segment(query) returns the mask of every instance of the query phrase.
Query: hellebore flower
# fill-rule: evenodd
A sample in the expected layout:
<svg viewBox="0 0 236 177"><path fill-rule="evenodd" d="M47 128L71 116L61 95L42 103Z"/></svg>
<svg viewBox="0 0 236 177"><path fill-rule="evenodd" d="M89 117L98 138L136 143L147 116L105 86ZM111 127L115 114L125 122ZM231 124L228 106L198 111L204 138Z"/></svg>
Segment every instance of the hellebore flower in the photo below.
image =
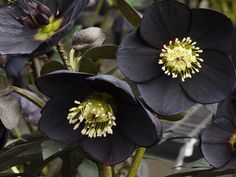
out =
<svg viewBox="0 0 236 177"><path fill-rule="evenodd" d="M42 110L42 116L39 122L39 129L51 138L66 143L81 142L84 150L93 158L106 164L115 164L125 160L132 154L137 146L149 147L155 144L160 140L162 133L162 129L159 121L136 100L133 96L130 88L127 83L118 79L113 76L104 75L92 76L88 74L79 73L68 71L58 71L44 76L38 79L36 83L40 91L51 98Z"/></svg>
<svg viewBox="0 0 236 177"><path fill-rule="evenodd" d="M235 157L236 149L236 102L235 98L228 98L221 103L219 104L215 118L212 124L211 124L204 130L200 136L201 142L201 150L205 158L213 167L223 169L230 169L235 168L236 162L236 155ZM229 177L232 175L227 175L227 177Z"/></svg>
<svg viewBox="0 0 236 177"><path fill-rule="evenodd" d="M38 55L45 52L48 52L67 32L76 19L79 13L87 4L89 0L23 0L18 0L17 2L13 2L5 6L0 9L0 52L2 54L31 54Z"/></svg>
<svg viewBox="0 0 236 177"><path fill-rule="evenodd" d="M150 108L157 113L164 115L171 115L178 114L187 110L196 103L206 104L218 102L222 100L231 94L235 85L235 73L233 65L228 57L233 44L233 38L234 34L232 22L227 17L220 13L209 9L190 9L183 4L176 1L168 0L156 2L145 12L139 28L127 36L123 41L118 51L117 56L118 67L125 76L132 81L138 83L138 88L143 99Z"/></svg>

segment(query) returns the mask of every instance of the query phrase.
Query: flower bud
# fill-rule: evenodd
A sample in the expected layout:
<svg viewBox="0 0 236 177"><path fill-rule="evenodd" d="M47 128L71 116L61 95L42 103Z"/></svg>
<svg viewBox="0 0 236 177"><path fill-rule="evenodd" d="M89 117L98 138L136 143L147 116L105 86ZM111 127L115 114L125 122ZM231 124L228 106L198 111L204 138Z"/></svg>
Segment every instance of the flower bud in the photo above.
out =
<svg viewBox="0 0 236 177"><path fill-rule="evenodd" d="M105 40L106 36L104 31L97 27L92 27L85 29L75 32L73 36L72 41L73 46L72 47L76 50L84 52L85 51L90 48L97 47L97 46L101 46Z"/></svg>

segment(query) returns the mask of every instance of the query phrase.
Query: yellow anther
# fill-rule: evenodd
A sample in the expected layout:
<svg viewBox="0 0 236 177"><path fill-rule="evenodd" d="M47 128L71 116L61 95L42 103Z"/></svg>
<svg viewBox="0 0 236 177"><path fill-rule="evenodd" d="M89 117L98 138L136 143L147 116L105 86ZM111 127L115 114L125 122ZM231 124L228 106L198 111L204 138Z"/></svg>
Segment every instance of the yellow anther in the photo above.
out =
<svg viewBox="0 0 236 177"><path fill-rule="evenodd" d="M197 42L192 42L192 41L189 36L188 38L184 38L180 41L177 37L174 41L169 41L169 45L164 45L161 51L160 57L158 63L164 66L161 67L162 71L163 70L166 75L172 76L172 78L176 78L179 76L183 82L187 78L191 78L192 76L191 75L197 72L199 72L199 68L201 68L201 66L200 62L204 62L202 58L199 58L199 54L203 52L200 48L195 46Z"/></svg>
<svg viewBox="0 0 236 177"><path fill-rule="evenodd" d="M83 102L75 101L73 102L79 106L77 107L72 107L72 108L68 110L70 111L67 117L69 124L74 124L73 130L74 128L74 130L78 129L81 125L84 125L83 129L81 130L81 134L86 135L91 138L106 136L108 134L113 134L113 132L112 128L116 125L115 121L116 119L114 115L115 110L114 109L114 104L111 105L111 103L114 103L111 96L105 93L96 93L98 92L91 94L91 96L84 101Z"/></svg>

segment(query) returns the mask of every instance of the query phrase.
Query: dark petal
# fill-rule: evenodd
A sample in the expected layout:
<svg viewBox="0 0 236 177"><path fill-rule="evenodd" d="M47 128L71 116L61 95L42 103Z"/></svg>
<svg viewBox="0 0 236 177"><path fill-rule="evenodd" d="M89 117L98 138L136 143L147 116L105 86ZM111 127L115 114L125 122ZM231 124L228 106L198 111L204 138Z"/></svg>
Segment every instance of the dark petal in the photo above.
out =
<svg viewBox="0 0 236 177"><path fill-rule="evenodd" d="M27 63L27 61L29 57L25 56L15 55L17 56L9 56L9 58L5 67L6 72L9 77L19 77L20 75L20 74L24 68L26 63Z"/></svg>
<svg viewBox="0 0 236 177"><path fill-rule="evenodd" d="M5 13L4 9L1 9L0 12L0 54L29 54L33 52L40 44L41 43L34 40L34 35L36 34L36 30L34 30L24 26L21 24L11 16Z"/></svg>
<svg viewBox="0 0 236 177"><path fill-rule="evenodd" d="M40 46L32 53L32 57L33 56L35 57L40 55L43 54L47 53L51 51L53 46L57 44L68 32L71 29L72 23L68 23L66 24L61 28L53 35L49 38L40 44ZM63 21L64 23L64 18Z"/></svg>
<svg viewBox="0 0 236 177"><path fill-rule="evenodd" d="M162 134L162 126L159 120L152 114L141 105L141 103L136 104L138 105L128 104L120 104L118 105L116 117L117 117L117 124L119 128L123 135L129 139L135 144L142 147L149 147L154 145L160 141Z"/></svg>
<svg viewBox="0 0 236 177"><path fill-rule="evenodd" d="M133 32L127 36L122 42L119 48L117 55L117 63L119 68L124 75L129 79L135 82L143 82L151 79L159 74L162 70L161 71L161 67L158 63L158 59L157 56L159 56L160 51L149 46L137 36L136 32Z"/></svg>
<svg viewBox="0 0 236 177"><path fill-rule="evenodd" d="M234 36L233 26L231 20L221 13L212 10L206 9L192 9L192 25L191 29L190 36L193 41L196 41L198 46L202 49L211 49L220 51L226 54L228 54L232 48Z"/></svg>
<svg viewBox="0 0 236 177"><path fill-rule="evenodd" d="M181 83L187 94L194 100L199 103L205 104L218 102L229 96L232 93L235 86L235 71L232 62L225 56L215 51L211 51L205 50L201 56L203 59L202 68L199 69L199 73L193 74L191 79L186 79L186 81Z"/></svg>
<svg viewBox="0 0 236 177"><path fill-rule="evenodd" d="M229 145L225 144L201 144L201 150L205 158L208 162L210 164L214 167L216 168L220 168L221 167L228 161L232 158L234 154L231 151L229 147Z"/></svg>
<svg viewBox="0 0 236 177"><path fill-rule="evenodd" d="M90 85L95 89L93 90L110 93L111 95L115 97L116 101L118 101L118 103L136 103L131 89L129 85L125 82L121 80L120 80L114 76L110 75L95 75L97 76L88 77L86 80L90 81Z"/></svg>
<svg viewBox="0 0 236 177"><path fill-rule="evenodd" d="M161 74L161 75L157 77L150 81L146 82L142 84L138 84L138 88L142 97L148 106L154 111L159 114L164 115L175 115L184 112L194 105L195 103L188 98L183 91L181 87L180 83L178 79L174 79L164 74Z"/></svg>
<svg viewBox="0 0 236 177"><path fill-rule="evenodd" d="M89 86L85 80L85 78L91 76L90 74L83 73L79 73L63 70L59 71L56 71L41 77L36 80L36 84L38 89L44 94L50 97L57 96L55 95L68 94L66 93L72 94L70 93L85 94L91 92L92 88Z"/></svg>
<svg viewBox="0 0 236 177"><path fill-rule="evenodd" d="M72 22L73 21L75 21L77 17L78 17L80 12L86 7L89 2L89 0L68 0L66 1L62 0L58 0L60 15L66 18L71 17L68 20Z"/></svg>
<svg viewBox="0 0 236 177"><path fill-rule="evenodd" d="M108 135L104 138L105 137L95 138L86 138L82 143L84 150L94 159L107 165L113 165L121 162L125 160L132 155L136 147L131 141L127 139L121 134L120 130L116 128L116 129L112 130L114 131L112 135Z"/></svg>
<svg viewBox="0 0 236 177"><path fill-rule="evenodd" d="M217 109L216 116L217 117L223 117L221 116L227 117L234 125L236 130L236 100L232 98L228 98L226 99L219 104Z"/></svg>
<svg viewBox="0 0 236 177"><path fill-rule="evenodd" d="M225 144L229 145L228 142L228 141L232 135L235 129L231 121L224 117L220 117L216 119L215 119L213 123L206 128L201 135L201 143L208 144Z"/></svg>
<svg viewBox="0 0 236 177"><path fill-rule="evenodd" d="M234 156L234 153L230 146L229 142L228 142L233 132L229 132L235 130L235 129L230 121L225 118L222 117L215 120L214 123L209 126L202 132L201 137L201 149L204 156L209 163L213 166L217 168L221 167L229 160Z"/></svg>
<svg viewBox="0 0 236 177"><path fill-rule="evenodd" d="M191 19L191 13L189 9L183 4L176 1L169 0L164 0L166 1L155 2L151 7L150 6L144 14L140 27L140 34L143 39L149 44L154 47L157 48L161 49L163 45L169 43L170 40L175 40L175 38L179 38L181 39L185 37L188 33L190 29Z"/></svg>
<svg viewBox="0 0 236 177"><path fill-rule="evenodd" d="M40 131L46 134L49 138L65 143L71 143L80 141L83 137L82 133L81 135L81 129L84 127L80 127L80 128L76 130L73 130L73 125L69 124L67 118L68 113L70 108L75 107L75 105L74 101L77 100L81 100L76 96L78 95L71 95L67 94L69 95L63 95L55 97L49 100L45 106L42 110L42 116L39 121L39 127Z"/></svg>
<svg viewBox="0 0 236 177"><path fill-rule="evenodd" d="M59 3L58 5L58 0L37 0L42 3L48 7L52 13L53 14L55 15L57 13L58 7ZM23 1L25 0L20 0Z"/></svg>

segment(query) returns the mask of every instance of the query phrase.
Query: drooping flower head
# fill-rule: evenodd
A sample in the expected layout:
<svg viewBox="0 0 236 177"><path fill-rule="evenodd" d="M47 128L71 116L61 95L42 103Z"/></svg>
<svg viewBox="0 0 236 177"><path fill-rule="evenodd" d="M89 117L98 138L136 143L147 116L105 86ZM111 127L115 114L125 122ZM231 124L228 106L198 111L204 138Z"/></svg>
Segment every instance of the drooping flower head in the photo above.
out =
<svg viewBox="0 0 236 177"><path fill-rule="evenodd" d="M8 5L5 6L0 9L0 52L2 54L31 54L32 52L36 55L43 52L47 51L61 39L66 33L76 19L79 13L87 4L89 0L16 0L18 1L13 1Z"/></svg>
<svg viewBox="0 0 236 177"><path fill-rule="evenodd" d="M187 110L196 103L200 103L204 104L217 102L222 100L231 94L235 85L235 75L234 68L228 56L233 44L233 27L232 23L227 17L220 13L209 9L190 9L183 4L172 0L165 0L156 2L146 10L143 17L139 28L127 36L123 41L118 51L118 67L126 77L132 81L136 82L141 95L149 107L157 113L165 115L171 115L178 114Z"/></svg>
<svg viewBox="0 0 236 177"><path fill-rule="evenodd" d="M51 138L66 143L81 142L84 149L93 158L106 164L116 164L128 158L133 152L137 146L141 146L145 147L152 146L160 140L162 128L159 121L148 111L143 107L141 103L134 98L130 88L125 82L118 79L113 76L104 75L92 76L88 74L79 73L68 71L58 71L41 77L37 81L38 89L43 93L51 98L42 110L42 116L39 122L39 126L40 130Z"/></svg>
<svg viewBox="0 0 236 177"><path fill-rule="evenodd" d="M235 157L236 151L236 102L235 98L228 98L219 104L213 123L208 126L202 133L200 137L201 141L201 150L205 158L213 167L221 169L231 169L235 168L236 162L236 155ZM236 175L226 175L223 177L233 177Z"/></svg>

